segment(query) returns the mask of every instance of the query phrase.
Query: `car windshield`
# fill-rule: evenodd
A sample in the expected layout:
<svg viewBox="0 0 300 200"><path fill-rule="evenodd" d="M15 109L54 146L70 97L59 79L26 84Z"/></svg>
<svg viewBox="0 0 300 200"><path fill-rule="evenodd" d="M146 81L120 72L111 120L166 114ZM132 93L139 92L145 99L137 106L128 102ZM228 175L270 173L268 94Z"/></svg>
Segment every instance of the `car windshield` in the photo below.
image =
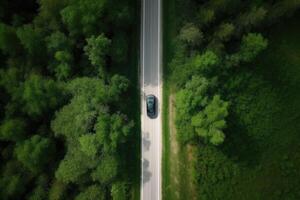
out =
<svg viewBox="0 0 300 200"><path fill-rule="evenodd" d="M149 97L147 100L148 107L152 109L153 108L154 100L153 98Z"/></svg>

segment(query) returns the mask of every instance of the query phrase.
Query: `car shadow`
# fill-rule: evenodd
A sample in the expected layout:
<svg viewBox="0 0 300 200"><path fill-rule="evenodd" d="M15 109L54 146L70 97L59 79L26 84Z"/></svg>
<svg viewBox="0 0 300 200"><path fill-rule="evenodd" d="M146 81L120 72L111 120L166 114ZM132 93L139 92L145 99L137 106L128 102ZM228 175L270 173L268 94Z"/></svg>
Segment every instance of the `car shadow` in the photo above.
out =
<svg viewBox="0 0 300 200"><path fill-rule="evenodd" d="M152 174L149 170L149 161L145 159L143 161L143 172L142 179L143 183L145 183L149 181L152 175Z"/></svg>

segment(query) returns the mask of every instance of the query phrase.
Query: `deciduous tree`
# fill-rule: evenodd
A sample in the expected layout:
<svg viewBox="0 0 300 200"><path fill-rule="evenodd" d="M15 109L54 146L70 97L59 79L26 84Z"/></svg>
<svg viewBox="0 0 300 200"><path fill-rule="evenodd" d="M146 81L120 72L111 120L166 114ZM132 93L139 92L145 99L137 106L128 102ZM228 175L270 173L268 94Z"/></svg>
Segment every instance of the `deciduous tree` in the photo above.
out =
<svg viewBox="0 0 300 200"><path fill-rule="evenodd" d="M38 135L35 135L28 139L23 142L17 144L15 151L17 159L23 164L26 168L35 173L44 168L46 163L50 161L51 156L54 150L54 148L53 144L51 140L47 138L44 138Z"/></svg>
<svg viewBox="0 0 300 200"><path fill-rule="evenodd" d="M241 60L245 62L248 62L252 60L263 50L267 47L268 43L268 42L261 34L251 33L250 33L242 37L242 39L241 46L239 54Z"/></svg>
<svg viewBox="0 0 300 200"><path fill-rule="evenodd" d="M104 200L105 198L105 192L101 186L99 185L92 185L88 187L82 192L77 196L76 196L75 200L95 200L93 199Z"/></svg>

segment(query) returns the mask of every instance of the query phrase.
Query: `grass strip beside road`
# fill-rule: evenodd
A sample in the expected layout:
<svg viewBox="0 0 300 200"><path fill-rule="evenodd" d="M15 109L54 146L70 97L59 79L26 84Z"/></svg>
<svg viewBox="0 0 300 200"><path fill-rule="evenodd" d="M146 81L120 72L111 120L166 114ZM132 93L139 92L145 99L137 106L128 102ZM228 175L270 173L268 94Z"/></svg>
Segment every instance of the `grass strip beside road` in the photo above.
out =
<svg viewBox="0 0 300 200"><path fill-rule="evenodd" d="M194 155L194 147L186 145L183 146L178 143L176 136L176 131L174 119L175 115L174 100L175 102L175 91L172 86L173 84L170 78L172 71L169 65L176 50L175 41L181 18L176 15L178 7L176 4L176 0L164 0L163 3L163 107L162 111L163 139L162 172L163 179L162 184L163 200L174 200L186 198L192 199L196 199L195 190L191 176L192 170L192 162Z"/></svg>
<svg viewBox="0 0 300 200"><path fill-rule="evenodd" d="M168 64L171 59L172 52L171 51L171 43L174 27L172 20L173 15L170 14L174 11L174 1L170 0L163 0L163 17L162 21L163 29L163 83L163 94L162 123L163 144L162 153L162 195L163 199L169 199L170 195L170 190L167 188L170 184L170 168L169 170L170 165L169 163L170 159L169 154L170 156L169 126L169 101L170 91L168 78L169 76Z"/></svg>

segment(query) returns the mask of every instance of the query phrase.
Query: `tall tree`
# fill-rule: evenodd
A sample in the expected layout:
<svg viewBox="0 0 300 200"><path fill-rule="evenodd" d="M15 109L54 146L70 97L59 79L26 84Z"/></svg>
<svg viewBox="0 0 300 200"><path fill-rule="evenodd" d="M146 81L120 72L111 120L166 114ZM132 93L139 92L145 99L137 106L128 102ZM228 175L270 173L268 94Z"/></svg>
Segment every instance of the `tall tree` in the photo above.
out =
<svg viewBox="0 0 300 200"><path fill-rule="evenodd" d="M95 200L93 199L104 200L105 198L105 192L104 192L102 187L99 185L92 185L88 187L82 192L77 196L76 196L75 200Z"/></svg>
<svg viewBox="0 0 300 200"><path fill-rule="evenodd" d="M228 103L221 100L219 95L215 95L210 103L201 111L197 114L192 117L191 122L193 127L194 127L197 134L206 141L214 145L217 145L222 144L225 138L225 135L222 130L226 127L226 123L225 118L227 117L228 113Z"/></svg>
<svg viewBox="0 0 300 200"><path fill-rule="evenodd" d="M113 181L116 177L118 173L118 169L119 165L118 159L114 156L108 155L110 156L105 156L101 159L100 163L92 174L91 174L94 181L97 181L102 184L108 184Z"/></svg>
<svg viewBox="0 0 300 200"><path fill-rule="evenodd" d="M119 181L114 183L113 184L111 190L111 195L113 200L125 200L127 199L129 195L128 194L129 190L128 192L128 186L126 182Z"/></svg>
<svg viewBox="0 0 300 200"><path fill-rule="evenodd" d="M39 171L44 168L47 163L50 162L50 159L54 151L54 146L51 140L47 138L44 138L38 135L35 135L28 139L23 142L17 144L15 151L17 159L23 164L26 168L35 173Z"/></svg>
<svg viewBox="0 0 300 200"><path fill-rule="evenodd" d="M84 36L89 37L92 35L99 33L99 28L101 31L101 26L103 26L101 22L105 9L107 2L107 0L70 0L65 8L61 11L62 21L67 27L71 35L76 37L82 35L86 35Z"/></svg>
<svg viewBox="0 0 300 200"><path fill-rule="evenodd" d="M0 23L0 50L5 54L11 55L13 56L20 52L21 48L20 42L16 34L15 28L14 28L3 23Z"/></svg>
<svg viewBox="0 0 300 200"><path fill-rule="evenodd" d="M111 42L109 39L104 36L104 34L102 34L98 36L97 37L93 36L87 39L87 44L84 48L85 53L88 57L92 65L96 67L100 73L100 76L104 77L105 57L107 54L109 49L107 48L110 46Z"/></svg>
<svg viewBox="0 0 300 200"><path fill-rule="evenodd" d="M24 82L24 83L22 87L22 94L21 99L24 105L23 110L29 115L35 117L39 116L45 113L46 112L50 111L58 106L63 98L62 97L62 88L60 84L53 81L53 80L49 79L45 79L41 76L33 74Z"/></svg>
<svg viewBox="0 0 300 200"><path fill-rule="evenodd" d="M14 141L16 142L21 140L24 139L25 135L25 130L26 124L23 120L19 119L9 119L2 122L0 128L0 140L9 141Z"/></svg>
<svg viewBox="0 0 300 200"><path fill-rule="evenodd" d="M199 28L193 24L192 23L188 23L183 26L180 32L179 39L185 43L193 47L198 45L202 43L203 38L203 34Z"/></svg>
<svg viewBox="0 0 300 200"><path fill-rule="evenodd" d="M268 42L261 34L251 33L246 34L248 35L243 36L241 44L241 46L239 54L241 60L245 62L247 62L251 61L263 50L267 47L268 43Z"/></svg>

